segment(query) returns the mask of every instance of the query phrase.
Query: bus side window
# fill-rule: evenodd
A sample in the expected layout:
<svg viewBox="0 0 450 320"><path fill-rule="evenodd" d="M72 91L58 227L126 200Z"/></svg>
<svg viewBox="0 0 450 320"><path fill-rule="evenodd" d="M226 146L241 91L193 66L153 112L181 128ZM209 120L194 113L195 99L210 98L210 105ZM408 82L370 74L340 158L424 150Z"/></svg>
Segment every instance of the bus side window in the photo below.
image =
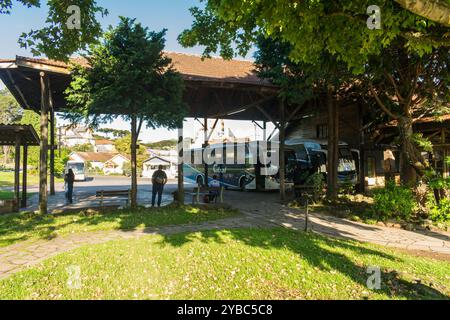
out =
<svg viewBox="0 0 450 320"><path fill-rule="evenodd" d="M302 144L300 145L299 145L297 153L298 159L298 160L305 161L309 161L309 159L307 151L304 145Z"/></svg>

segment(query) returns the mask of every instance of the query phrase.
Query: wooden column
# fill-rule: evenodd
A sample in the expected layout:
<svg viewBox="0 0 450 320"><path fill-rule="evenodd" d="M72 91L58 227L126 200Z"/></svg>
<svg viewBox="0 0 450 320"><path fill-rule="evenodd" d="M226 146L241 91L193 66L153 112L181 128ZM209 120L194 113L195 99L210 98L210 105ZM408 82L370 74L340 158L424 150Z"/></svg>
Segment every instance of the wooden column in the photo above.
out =
<svg viewBox="0 0 450 320"><path fill-rule="evenodd" d="M446 178L448 177L448 165L446 160L447 160L448 153L447 149L449 148L446 145L446 132L445 128L443 128L441 134L441 142L443 146L443 177Z"/></svg>
<svg viewBox="0 0 450 320"><path fill-rule="evenodd" d="M285 103L283 99L279 102L280 124L279 131L280 129L279 140L279 152L280 164L279 168L280 186L280 197L281 201L286 201L285 175L286 171L285 154L285 131L286 127L285 112Z"/></svg>
<svg viewBox="0 0 450 320"><path fill-rule="evenodd" d="M136 209L137 205L137 145L137 119L136 115L132 115L131 126L131 207Z"/></svg>
<svg viewBox="0 0 450 320"><path fill-rule="evenodd" d="M183 168L184 158L184 146L183 127L182 127L178 129L178 201L180 204L184 204L184 172Z"/></svg>
<svg viewBox="0 0 450 320"><path fill-rule="evenodd" d="M26 209L27 205L27 170L28 164L27 166L28 150L28 146L24 143L23 150L23 163L22 182L22 192L21 207Z"/></svg>
<svg viewBox="0 0 450 320"><path fill-rule="evenodd" d="M359 109L360 130L360 134L359 161L359 171L358 175L359 179L359 184L360 186L358 191L364 194L365 192L365 136L363 128L364 126L362 107L360 104Z"/></svg>
<svg viewBox="0 0 450 320"><path fill-rule="evenodd" d="M207 148L209 144L208 137L208 118L205 117L204 120L204 149L206 149ZM204 183L206 187L207 186L209 185L208 168L208 165L205 161L204 168L204 175L205 179Z"/></svg>
<svg viewBox="0 0 450 320"><path fill-rule="evenodd" d="M50 120L51 118L50 127L50 193L51 195L55 195L55 116L52 103L51 94L50 92Z"/></svg>
<svg viewBox="0 0 450 320"><path fill-rule="evenodd" d="M20 162L21 158L20 156L21 138L20 134L16 133L15 142L15 165L14 186L14 196L15 202L14 209L15 211L19 211L20 203Z"/></svg>
<svg viewBox="0 0 450 320"><path fill-rule="evenodd" d="M327 195L329 200L333 201L337 199L338 179L337 175L339 158L338 157L339 139L338 131L339 125L339 118L338 109L337 105L333 99L333 88L329 86L327 95L328 117L328 153L327 160L328 164L327 181Z"/></svg>
<svg viewBox="0 0 450 320"><path fill-rule="evenodd" d="M40 160L39 169L40 173L39 192L40 214L47 214L48 191L47 190L47 171L48 167L47 163L48 159L48 121L49 99L48 81L48 77L43 71L40 74L41 98L41 108L40 129L41 133L40 146Z"/></svg>

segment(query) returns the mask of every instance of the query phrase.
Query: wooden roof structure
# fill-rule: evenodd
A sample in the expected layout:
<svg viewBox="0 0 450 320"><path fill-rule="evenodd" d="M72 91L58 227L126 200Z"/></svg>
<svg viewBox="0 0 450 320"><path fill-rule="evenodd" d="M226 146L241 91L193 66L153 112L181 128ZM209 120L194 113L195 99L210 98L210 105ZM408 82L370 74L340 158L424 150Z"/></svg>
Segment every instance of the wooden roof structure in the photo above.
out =
<svg viewBox="0 0 450 320"><path fill-rule="evenodd" d="M239 60L224 60L220 58L202 59L200 56L169 52L165 52L167 56L172 59L173 66L182 76L185 81L186 90L184 96L184 102L189 106L188 117L199 118L219 118L223 119L277 121L279 118L277 104L278 88L266 80L260 79L255 72L255 66L251 61ZM0 78L5 84L23 108L39 111L41 106L40 77L40 71L48 74L54 109L57 112L69 111L66 104L64 92L71 82L71 77L68 63L64 62L37 58L31 58L18 56L14 59L0 59ZM83 58L72 58L70 62L88 66L87 61Z"/></svg>
<svg viewBox="0 0 450 320"><path fill-rule="evenodd" d="M39 146L40 142L39 138L36 132L32 126L28 125L8 125L0 124L0 145L14 146L16 143L16 139L19 135L20 139L20 145L23 146L25 145L30 146Z"/></svg>

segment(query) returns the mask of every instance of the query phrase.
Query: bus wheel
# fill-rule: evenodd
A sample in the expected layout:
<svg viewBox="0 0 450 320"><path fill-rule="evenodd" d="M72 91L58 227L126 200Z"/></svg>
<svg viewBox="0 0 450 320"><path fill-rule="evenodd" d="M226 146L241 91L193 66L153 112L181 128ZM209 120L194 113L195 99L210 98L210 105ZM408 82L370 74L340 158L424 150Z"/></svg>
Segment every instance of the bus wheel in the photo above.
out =
<svg viewBox="0 0 450 320"><path fill-rule="evenodd" d="M241 178L239 184L240 189L241 191L245 191L246 189L245 190L246 184L246 180L245 178Z"/></svg>

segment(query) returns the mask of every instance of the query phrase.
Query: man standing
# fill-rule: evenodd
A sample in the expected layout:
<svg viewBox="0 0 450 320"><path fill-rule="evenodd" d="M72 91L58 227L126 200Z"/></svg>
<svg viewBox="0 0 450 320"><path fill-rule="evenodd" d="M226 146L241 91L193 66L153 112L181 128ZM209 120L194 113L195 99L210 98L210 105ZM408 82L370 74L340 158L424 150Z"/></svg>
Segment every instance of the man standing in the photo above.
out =
<svg viewBox="0 0 450 320"><path fill-rule="evenodd" d="M156 195L158 195L158 207L160 207L161 206L162 196L165 184L167 183L168 179L166 174L163 170L163 166L161 165L160 165L157 171L154 172L152 176L152 207L156 206L155 205Z"/></svg>
<svg viewBox="0 0 450 320"><path fill-rule="evenodd" d="M73 204L73 192L75 177L74 173L72 169L69 169L67 174L65 175L64 179L65 183L66 197L66 203L69 204Z"/></svg>

